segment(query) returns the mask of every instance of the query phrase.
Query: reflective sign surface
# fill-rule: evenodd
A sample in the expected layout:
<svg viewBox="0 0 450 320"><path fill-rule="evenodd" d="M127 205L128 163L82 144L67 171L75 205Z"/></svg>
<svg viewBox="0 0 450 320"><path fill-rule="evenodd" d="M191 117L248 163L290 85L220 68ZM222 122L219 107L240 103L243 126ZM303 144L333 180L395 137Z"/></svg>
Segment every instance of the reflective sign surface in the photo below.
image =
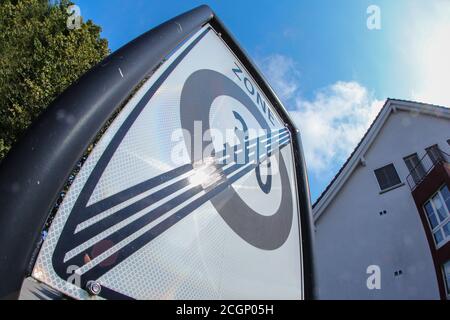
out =
<svg viewBox="0 0 450 320"><path fill-rule="evenodd" d="M297 193L290 133L257 85L215 31L206 26L176 51L130 100L90 154L63 201L45 240L33 272L33 277L74 298L90 298L84 288L89 281L97 281L102 287L101 298L127 297L138 299L302 299L302 275Z"/></svg>

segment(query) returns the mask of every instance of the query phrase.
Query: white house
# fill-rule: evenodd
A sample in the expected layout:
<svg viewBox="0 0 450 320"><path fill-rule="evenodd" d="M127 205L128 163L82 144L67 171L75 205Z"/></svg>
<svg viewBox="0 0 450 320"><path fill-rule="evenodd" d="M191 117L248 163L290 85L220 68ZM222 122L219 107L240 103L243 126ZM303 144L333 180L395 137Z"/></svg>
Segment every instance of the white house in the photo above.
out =
<svg viewBox="0 0 450 320"><path fill-rule="evenodd" d="M315 242L318 293L319 299L447 299L450 292L450 109L432 105L406 101L389 99L368 131L340 171L314 205L313 211L316 229ZM367 282L374 279L368 271L369 266L378 266L380 271L381 288L369 289Z"/></svg>

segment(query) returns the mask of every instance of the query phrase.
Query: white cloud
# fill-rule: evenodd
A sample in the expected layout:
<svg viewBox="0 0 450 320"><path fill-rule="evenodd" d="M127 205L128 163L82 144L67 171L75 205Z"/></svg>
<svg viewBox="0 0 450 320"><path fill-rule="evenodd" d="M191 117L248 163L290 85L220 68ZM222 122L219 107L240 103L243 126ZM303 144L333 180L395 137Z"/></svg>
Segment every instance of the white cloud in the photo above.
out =
<svg viewBox="0 0 450 320"><path fill-rule="evenodd" d="M412 67L411 71L415 80L415 85L411 93L411 99L424 102L438 104L450 107L450 1L446 0L435 0L437 1L415 2L409 7L404 18L408 23L403 31L404 41L400 46L405 46L404 53L404 57Z"/></svg>
<svg viewBox="0 0 450 320"><path fill-rule="evenodd" d="M383 101L377 100L369 93L367 89L356 82L345 82L339 81L329 87L319 90L312 101L297 98L296 109L290 113L299 126L302 134L308 167L316 177L326 181L330 179L332 175L336 173L336 167L340 167L357 145L383 105Z"/></svg>
<svg viewBox="0 0 450 320"><path fill-rule="evenodd" d="M263 71L270 79L270 83L281 99L285 101L292 99L298 90L298 86L299 72L293 59L289 57L279 54L274 54L258 60L258 64L260 65Z"/></svg>
<svg viewBox="0 0 450 320"><path fill-rule="evenodd" d="M354 149L383 105L384 101L377 100L369 90L359 83L340 81L318 90L312 99L305 99L300 93L301 83L298 68L294 60L279 53L259 60L261 68L280 97L287 105L295 107L291 111L292 117L298 124L302 132L306 158L309 170L319 181L327 182L332 177ZM402 12L400 24L405 27L396 29L392 34L394 46L389 49L401 54L395 57L411 67L404 73L405 81L413 84L410 89L412 95L408 99L450 107L450 0L441 0L427 1L411 0Z"/></svg>
<svg viewBox="0 0 450 320"><path fill-rule="evenodd" d="M327 182L348 157L359 142L381 108L384 102L376 99L365 87L356 82L349 82L339 81L325 88L318 90L312 100L304 99L298 92L299 85L295 65L291 59L276 54L264 60L271 62L261 67L275 88L276 92L284 94L289 93L287 98L295 104L295 109L290 111L292 117L301 130L306 159L309 171L320 181ZM278 66L276 70L266 66ZM282 62L288 63L283 67Z"/></svg>

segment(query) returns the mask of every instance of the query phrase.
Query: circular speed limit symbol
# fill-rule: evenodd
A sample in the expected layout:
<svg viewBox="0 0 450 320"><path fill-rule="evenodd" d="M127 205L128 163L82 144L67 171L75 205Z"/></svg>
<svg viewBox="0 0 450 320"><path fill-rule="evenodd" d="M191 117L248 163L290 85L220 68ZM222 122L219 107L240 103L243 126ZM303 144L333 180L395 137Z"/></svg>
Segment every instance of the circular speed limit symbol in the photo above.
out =
<svg viewBox="0 0 450 320"><path fill-rule="evenodd" d="M275 250L281 247L289 237L293 220L293 202L291 186L285 160L281 152L267 151L266 169L266 175L262 175L262 163L257 166L248 179L250 182L240 188L236 187L236 182L211 200L212 204L224 220L234 232L251 245L264 250ZM180 115L182 128L190 133L191 138L199 132L195 130L196 123L201 123L202 137L208 130L215 129L214 125L231 128L245 132L250 128L255 129L262 129L268 132L272 131L268 122L258 107L244 90L229 78L218 72L204 69L194 72L186 81L182 90L180 106ZM191 159L193 163L200 160L198 156L191 152ZM202 141L202 150L208 147L209 142ZM275 164L277 166L276 175L271 171ZM191 145L190 141L185 141L188 151ZM253 193L251 197L245 196L249 192ZM271 212L267 212L267 207L272 208ZM222 150L213 150L219 152Z"/></svg>

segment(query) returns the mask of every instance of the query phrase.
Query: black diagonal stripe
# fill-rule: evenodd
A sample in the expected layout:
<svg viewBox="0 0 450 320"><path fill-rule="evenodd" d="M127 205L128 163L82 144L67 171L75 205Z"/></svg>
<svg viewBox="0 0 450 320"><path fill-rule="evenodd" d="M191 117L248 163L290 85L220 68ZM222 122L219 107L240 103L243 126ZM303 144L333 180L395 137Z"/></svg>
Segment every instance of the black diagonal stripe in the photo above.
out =
<svg viewBox="0 0 450 320"><path fill-rule="evenodd" d="M98 214L108 210L114 207L154 188L160 185L178 177L192 170L193 168L192 164L187 164L160 175L145 181L111 196L101 200L86 208L85 213L88 218L84 222ZM258 137L246 143L251 144L255 142L262 137ZM280 133L285 130L286 132L279 135L282 136L286 134L287 129L281 129L276 133ZM274 133L270 133L263 137L269 137ZM224 144L224 149L227 147Z"/></svg>
<svg viewBox="0 0 450 320"><path fill-rule="evenodd" d="M280 145L282 145L286 143L286 142L290 142L290 138L289 136L281 139L277 142L276 143Z"/></svg>
<svg viewBox="0 0 450 320"><path fill-rule="evenodd" d="M139 218L116 231L101 241L110 241L115 244L118 243L130 235L131 231L135 229L139 229L144 226L152 222L171 210L175 207L187 201L203 190L201 186L196 186L186 191L174 198L170 201L148 212ZM64 263L71 265L84 265L84 261L83 258L85 254L93 251L93 248L99 243L95 243L85 250ZM108 250L103 248L98 253L100 256L104 251ZM128 214L131 215L135 213L134 211L129 211Z"/></svg>
<svg viewBox="0 0 450 320"><path fill-rule="evenodd" d="M199 193L203 190L202 186L196 186L186 191L167 202L156 208L151 210L141 217L120 229L104 239L110 241L115 244L118 243L133 233L134 230L137 230L157 219L174 208L187 201ZM83 252L68 260L65 264L84 265L83 258L85 252L91 252L93 248L96 244L93 244ZM89 231L91 232L100 230L101 233L104 230L102 226L103 221L92 226ZM122 210L122 215L131 216L137 212L130 210L130 206ZM243 165L236 165L227 170L231 172ZM109 221L113 220L117 220L114 214ZM100 233L99 232L94 232L94 236ZM97 254L99 254L103 254L103 250Z"/></svg>
<svg viewBox="0 0 450 320"><path fill-rule="evenodd" d="M107 241L116 244L143 227L157 219L174 208L187 201L203 190L202 186L197 186L186 191L176 197L156 208L116 231L101 241ZM93 237L106 230L105 223L107 223L106 227L114 225L116 220L118 224L123 220L123 216L128 217L146 208L148 203L152 203L152 196L151 196L121 210L117 213L108 217L94 225L76 235L77 243L86 238L86 233ZM66 263L78 265L83 265L83 260L85 252L92 252L93 247L97 245L97 242L82 252L69 259ZM247 165L248 164L235 164L222 172L225 177ZM158 197L164 198L164 195L167 190L162 189L159 193ZM185 186L189 184L188 178L179 182ZM98 256L108 249L104 248L103 251L99 249ZM221 184L225 180L220 180L215 184ZM172 187L176 192L177 186L170 186L166 188ZM255 165L256 169L260 162ZM79 246L77 244L75 248Z"/></svg>
<svg viewBox="0 0 450 320"><path fill-rule="evenodd" d="M189 184L189 178L185 178L170 185L122 209L87 227L74 235L73 240L73 248L93 237L140 211L185 187ZM193 166L189 164L156 177L109 198L110 206L103 202L98 205L94 205L87 208L89 217L91 210L96 210L95 214L99 214L119 204L132 198L131 195L135 196L144 193L158 185L158 182L162 184L175 178L192 170ZM216 167L218 171L227 164ZM250 152L256 145L248 149ZM120 203L119 199L126 199ZM96 211L102 209L102 211Z"/></svg>
<svg viewBox="0 0 450 320"><path fill-rule="evenodd" d="M86 210L87 216L91 218L96 215L112 208L137 196L158 186L166 182L176 178L188 172L193 169L192 164L187 164L180 167L174 169L170 171L147 180L132 187L106 198L99 201L87 207Z"/></svg>
<svg viewBox="0 0 450 320"><path fill-rule="evenodd" d="M163 221L134 240L118 251L114 265L106 266L97 265L82 275L83 282L94 279L98 279L107 272L125 260L137 251L174 225L186 217L198 208L222 192L231 185L238 180L256 168L258 164L249 165L243 170L225 182L218 185L213 190L193 201ZM280 145L279 151L280 150L289 144Z"/></svg>
<svg viewBox="0 0 450 320"><path fill-rule="evenodd" d="M121 209L114 213L89 226L74 235L73 240L73 244L78 244L94 237L100 233L115 225L128 218L134 214L142 210L184 188L190 184L189 178L185 178L174 183L139 200L126 207ZM143 190L145 193L147 190Z"/></svg>
<svg viewBox="0 0 450 320"><path fill-rule="evenodd" d="M89 226L77 233L73 237L73 246L76 247L80 244L88 239L92 238L111 227L130 217L134 214L171 195L184 188L190 184L189 177L177 181L162 189L153 193L106 217ZM146 183L140 187L138 195L148 191L146 187ZM154 181L163 181L165 182L171 179L161 178L159 177ZM187 166L191 169L189 170L183 170L184 173L194 170L191 164ZM225 165L218 166L216 171L222 169ZM152 184L150 189L156 187ZM114 204L118 201L114 199ZM132 188L136 191L139 189ZM165 177L165 174L161 175ZM111 209L114 206L110 206ZM96 214L102 213L100 212Z"/></svg>

